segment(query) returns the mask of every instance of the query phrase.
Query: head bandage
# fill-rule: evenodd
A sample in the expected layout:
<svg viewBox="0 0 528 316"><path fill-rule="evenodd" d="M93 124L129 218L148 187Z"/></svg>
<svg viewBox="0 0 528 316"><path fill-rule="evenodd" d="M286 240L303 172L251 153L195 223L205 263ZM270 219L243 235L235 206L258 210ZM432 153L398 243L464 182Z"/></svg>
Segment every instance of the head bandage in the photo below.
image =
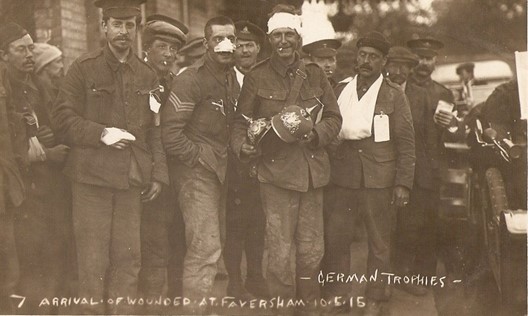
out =
<svg viewBox="0 0 528 316"><path fill-rule="evenodd" d="M275 29L282 28L290 28L296 30L299 35L301 32L301 18L300 16L284 12L280 12L274 14L269 20L267 25L268 27L268 34L271 34Z"/></svg>

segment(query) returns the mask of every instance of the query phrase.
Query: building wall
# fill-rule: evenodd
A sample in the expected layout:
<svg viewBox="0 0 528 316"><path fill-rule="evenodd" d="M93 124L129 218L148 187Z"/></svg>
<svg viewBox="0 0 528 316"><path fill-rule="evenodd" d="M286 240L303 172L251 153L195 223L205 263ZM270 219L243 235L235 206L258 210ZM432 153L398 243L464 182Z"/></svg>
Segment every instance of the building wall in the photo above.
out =
<svg viewBox="0 0 528 316"><path fill-rule="evenodd" d="M36 42L47 42L58 47L62 50L66 68L77 58L87 52L99 48L104 41L104 36L101 30L101 10L93 6L93 0L0 0L0 16L4 19L11 19L27 28ZM215 16L222 14L225 9L225 0L148 0L143 7L143 17L158 13L173 17L185 23L190 28L189 37L203 36L203 29L207 20Z"/></svg>

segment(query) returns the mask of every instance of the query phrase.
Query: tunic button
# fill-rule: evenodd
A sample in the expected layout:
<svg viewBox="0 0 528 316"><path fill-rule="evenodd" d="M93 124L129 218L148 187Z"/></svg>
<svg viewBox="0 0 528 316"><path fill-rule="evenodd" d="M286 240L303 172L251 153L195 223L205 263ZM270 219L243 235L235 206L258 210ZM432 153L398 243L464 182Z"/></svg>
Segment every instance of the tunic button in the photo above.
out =
<svg viewBox="0 0 528 316"><path fill-rule="evenodd" d="M358 152L361 153L362 153L362 149L359 149Z"/></svg>
<svg viewBox="0 0 528 316"><path fill-rule="evenodd" d="M273 96L270 96L270 99L273 99Z"/></svg>
<svg viewBox="0 0 528 316"><path fill-rule="evenodd" d="M273 160L272 158L271 162L275 162L274 158Z"/></svg>
<svg viewBox="0 0 528 316"><path fill-rule="evenodd" d="M311 155L312 160L314 157L314 155Z"/></svg>

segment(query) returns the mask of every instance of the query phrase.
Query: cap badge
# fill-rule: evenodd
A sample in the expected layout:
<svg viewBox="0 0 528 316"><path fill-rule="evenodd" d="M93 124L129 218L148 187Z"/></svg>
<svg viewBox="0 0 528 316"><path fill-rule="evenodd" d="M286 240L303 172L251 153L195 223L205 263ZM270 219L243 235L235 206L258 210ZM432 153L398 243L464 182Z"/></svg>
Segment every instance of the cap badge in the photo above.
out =
<svg viewBox="0 0 528 316"><path fill-rule="evenodd" d="M289 130L291 134L294 134L297 130L298 129L301 122L300 117L294 112L287 112L282 114L280 118L283 123L284 126Z"/></svg>
<svg viewBox="0 0 528 316"><path fill-rule="evenodd" d="M245 26L241 31L241 33L245 33L249 34L251 32L249 31L247 26Z"/></svg>

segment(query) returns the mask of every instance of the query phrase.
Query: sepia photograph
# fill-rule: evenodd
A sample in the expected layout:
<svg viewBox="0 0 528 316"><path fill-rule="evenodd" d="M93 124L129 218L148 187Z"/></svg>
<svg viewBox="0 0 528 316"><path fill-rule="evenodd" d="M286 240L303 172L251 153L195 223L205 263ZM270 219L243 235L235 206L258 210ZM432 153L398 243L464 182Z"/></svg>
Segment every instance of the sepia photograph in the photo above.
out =
<svg viewBox="0 0 528 316"><path fill-rule="evenodd" d="M527 236L528 2L524 0L0 0L0 315L212 315L363 316L527 316Z"/></svg>

